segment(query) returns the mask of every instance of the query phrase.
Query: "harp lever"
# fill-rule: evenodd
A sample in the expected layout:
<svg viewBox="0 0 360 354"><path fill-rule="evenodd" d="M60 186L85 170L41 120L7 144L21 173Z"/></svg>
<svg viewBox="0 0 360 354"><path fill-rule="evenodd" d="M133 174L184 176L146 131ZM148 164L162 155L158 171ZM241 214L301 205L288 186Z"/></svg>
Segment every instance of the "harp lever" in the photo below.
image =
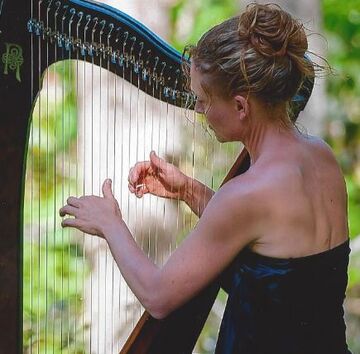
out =
<svg viewBox="0 0 360 354"><path fill-rule="evenodd" d="M69 7L68 5L64 5L63 8L64 10L62 18L62 23L66 20L68 9L69 11Z"/></svg>
<svg viewBox="0 0 360 354"><path fill-rule="evenodd" d="M54 14L55 22L59 13L59 10L61 6L61 2L59 1L58 1L54 4L56 5L56 9Z"/></svg>
<svg viewBox="0 0 360 354"><path fill-rule="evenodd" d="M109 45L110 38L111 38L113 30L114 30L114 25L115 24L111 23L107 26L109 27L109 31L107 36L108 44Z"/></svg>
<svg viewBox="0 0 360 354"><path fill-rule="evenodd" d="M104 29L106 25L106 21L104 20L103 19L100 23L101 27L100 32L100 36L102 36L104 32Z"/></svg>
<svg viewBox="0 0 360 354"><path fill-rule="evenodd" d="M47 13L49 13L51 5L52 5L53 1L54 0L49 0L48 3L47 9Z"/></svg>
<svg viewBox="0 0 360 354"><path fill-rule="evenodd" d="M94 25L92 29L92 33L94 34L96 30L97 25L99 20L96 16L92 21L94 22Z"/></svg>
<svg viewBox="0 0 360 354"><path fill-rule="evenodd" d="M79 19L77 25L77 30L78 30L82 21L84 14L83 12L79 12L78 15Z"/></svg>

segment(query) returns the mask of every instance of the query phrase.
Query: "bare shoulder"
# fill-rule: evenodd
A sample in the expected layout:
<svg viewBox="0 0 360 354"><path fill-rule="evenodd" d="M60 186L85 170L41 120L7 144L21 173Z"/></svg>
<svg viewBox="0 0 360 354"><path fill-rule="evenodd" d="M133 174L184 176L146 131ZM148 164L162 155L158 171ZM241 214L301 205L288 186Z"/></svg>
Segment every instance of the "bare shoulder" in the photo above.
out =
<svg viewBox="0 0 360 354"><path fill-rule="evenodd" d="M310 153L312 152L316 152L321 158L326 159L327 162L331 162L337 164L337 162L334 154L331 148L324 140L316 136L306 135L303 137L306 144L310 149Z"/></svg>
<svg viewBox="0 0 360 354"><path fill-rule="evenodd" d="M269 171L264 170L263 173L252 168L243 174L235 177L222 186L215 194L209 206L219 210L227 211L227 217L235 225L240 225L242 231L251 234L256 234L256 226L261 216L266 214L267 211L264 204L264 199L271 196L271 187L268 182L269 180L264 173L269 174Z"/></svg>

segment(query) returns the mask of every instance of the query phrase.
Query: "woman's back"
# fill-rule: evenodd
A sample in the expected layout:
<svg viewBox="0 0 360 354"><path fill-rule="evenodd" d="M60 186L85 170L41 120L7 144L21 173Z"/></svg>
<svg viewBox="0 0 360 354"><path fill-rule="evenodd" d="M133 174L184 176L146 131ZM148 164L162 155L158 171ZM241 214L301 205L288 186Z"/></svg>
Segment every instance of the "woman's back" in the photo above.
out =
<svg viewBox="0 0 360 354"><path fill-rule="evenodd" d="M247 173L232 182L234 190L243 182L254 197L257 213L257 240L241 251L223 275L223 286L229 296L219 336L216 354L348 354L345 333L343 305L347 283L347 273L349 249L346 209L346 191L344 181L336 161L327 145L321 139L300 135L295 130L291 133L276 133L276 139L271 132L266 152L259 156Z"/></svg>
<svg viewBox="0 0 360 354"><path fill-rule="evenodd" d="M259 220L259 234L258 241L251 245L252 250L261 254L280 258L301 257L322 252L332 248L346 241L348 237L346 206L347 201L345 184L339 167L331 151L321 139L296 134L291 137L285 137L284 146L281 151L271 151L256 162L253 167L253 171L249 171L249 177L261 192L261 210ZM273 149L279 149L275 145ZM253 174L256 178L252 179Z"/></svg>

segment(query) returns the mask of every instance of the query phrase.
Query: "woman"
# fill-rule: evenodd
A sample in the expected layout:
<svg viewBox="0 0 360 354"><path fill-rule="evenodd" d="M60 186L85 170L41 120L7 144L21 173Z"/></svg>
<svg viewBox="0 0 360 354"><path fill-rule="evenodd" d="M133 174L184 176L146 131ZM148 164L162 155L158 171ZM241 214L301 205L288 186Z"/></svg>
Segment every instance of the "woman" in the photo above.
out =
<svg viewBox="0 0 360 354"><path fill-rule="evenodd" d="M140 301L153 317L161 319L190 299L227 268L225 287L229 295L216 349L217 353L303 354L348 353L346 342L342 307L347 280L348 251L347 198L343 176L329 147L321 139L303 135L292 125L287 112L288 102L296 93L304 77L312 74L312 68L304 57L307 47L307 40L302 24L274 5L259 5L253 4L240 16L226 21L207 32L191 50L192 60L190 71L191 87L197 98L195 110L204 114L210 127L220 142L242 141L251 157L251 166L247 172L230 180L215 193L204 185L184 175L174 166L161 159L152 151L149 161L137 163L129 173L129 189L139 197L148 193L167 198L182 198L200 218L194 229L172 255L164 266L159 268L139 249L121 216L121 212L112 192L111 181L105 180L103 187L104 198L91 196L78 198L70 197L67 204L60 211L61 216L70 215L76 217L63 219L62 227L74 227L85 232L105 238L124 277Z"/></svg>

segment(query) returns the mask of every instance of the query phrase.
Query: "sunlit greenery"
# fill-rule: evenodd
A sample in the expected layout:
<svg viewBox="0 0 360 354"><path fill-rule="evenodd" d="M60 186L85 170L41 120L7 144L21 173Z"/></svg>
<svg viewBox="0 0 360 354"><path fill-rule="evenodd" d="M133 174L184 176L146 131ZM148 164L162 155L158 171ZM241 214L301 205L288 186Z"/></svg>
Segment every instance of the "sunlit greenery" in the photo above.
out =
<svg viewBox="0 0 360 354"><path fill-rule="evenodd" d="M360 27L360 2L356 0L343 1L331 0L323 0L324 22L329 51L328 57L335 74L329 77L327 88L328 100L327 129L326 138L334 150L346 176L347 186L349 197L349 217L350 235L353 240L360 235L360 110ZM349 285L348 296L350 300L360 298L360 256L358 252L352 255L349 271ZM354 353L360 353L360 339L359 335L360 319L355 313L349 313L348 318L348 338L350 346Z"/></svg>
<svg viewBox="0 0 360 354"><path fill-rule="evenodd" d="M76 98L72 65L68 62L62 62L51 67L43 83L44 90L37 101L35 106L30 130L25 191L24 210L23 288L24 352L34 352L46 354L53 353L61 353L66 349L68 353L82 353L84 345L83 336L84 324L80 316L83 309L82 292L86 268L82 245L67 232L61 229L59 217L57 211L64 201L65 196L76 189L76 174L69 173L74 169L74 145L76 145L77 127ZM50 87L57 91L52 94L46 90Z"/></svg>

